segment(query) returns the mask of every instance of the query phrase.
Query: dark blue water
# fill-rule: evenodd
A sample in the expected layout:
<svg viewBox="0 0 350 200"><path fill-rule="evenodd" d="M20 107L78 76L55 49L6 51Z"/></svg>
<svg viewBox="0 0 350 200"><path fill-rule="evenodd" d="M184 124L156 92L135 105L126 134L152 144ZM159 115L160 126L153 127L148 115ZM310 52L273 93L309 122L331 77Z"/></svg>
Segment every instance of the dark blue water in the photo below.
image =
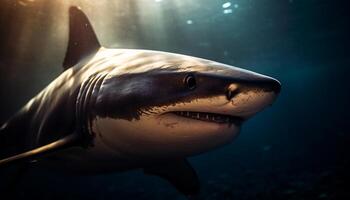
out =
<svg viewBox="0 0 350 200"><path fill-rule="evenodd" d="M350 121L349 96L350 89L349 18L347 1L315 0L201 0L123 1L119 0L95 2L94 1L74 1L86 11L103 45L113 47L152 49L186 54L214 60L255 71L277 78L282 84L282 92L275 104L246 123L239 138L231 144L219 149L190 159L200 178L202 187L199 199L337 199L350 199L346 185L349 180L349 161L350 139L349 125ZM33 96L52 80L59 75L67 41L67 16L66 11L70 3L46 0L28 1L14 1L2 0L0 6L0 96L0 122L4 121ZM168 183L156 177L146 176L139 171L90 177L65 177L35 170L26 176L19 186L18 197L38 199L185 199ZM228 7L223 9L224 2Z"/></svg>

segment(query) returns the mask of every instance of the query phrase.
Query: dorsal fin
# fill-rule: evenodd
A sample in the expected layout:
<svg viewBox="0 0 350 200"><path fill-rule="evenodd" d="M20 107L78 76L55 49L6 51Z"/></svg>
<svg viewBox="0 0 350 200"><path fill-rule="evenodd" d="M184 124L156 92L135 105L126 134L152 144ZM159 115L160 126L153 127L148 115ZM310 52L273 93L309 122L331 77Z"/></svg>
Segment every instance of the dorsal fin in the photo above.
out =
<svg viewBox="0 0 350 200"><path fill-rule="evenodd" d="M80 60L89 55L96 53L101 46L91 25L88 19L84 13L78 7L72 6L69 10L69 39L68 46L63 64L64 69L67 69L77 64Z"/></svg>

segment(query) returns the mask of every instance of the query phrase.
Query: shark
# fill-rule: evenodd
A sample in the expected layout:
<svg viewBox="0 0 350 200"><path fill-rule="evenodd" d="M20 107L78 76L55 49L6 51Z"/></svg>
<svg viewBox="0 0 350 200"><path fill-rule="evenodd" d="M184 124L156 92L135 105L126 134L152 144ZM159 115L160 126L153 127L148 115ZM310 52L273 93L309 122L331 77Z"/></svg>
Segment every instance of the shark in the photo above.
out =
<svg viewBox="0 0 350 200"><path fill-rule="evenodd" d="M281 83L273 78L261 74L213 61L185 55L151 50L131 49L111 49L102 47L87 17L79 7L74 6L69 8L69 36L68 45L63 65L63 72L45 88L28 102L0 128L0 167L15 165L34 165L68 173L91 174L118 172L135 169L141 169L147 174L158 176L168 181L180 192L189 196L199 193L200 185L197 174L186 158L203 153L229 143L237 137L244 122L274 102L281 90Z"/></svg>

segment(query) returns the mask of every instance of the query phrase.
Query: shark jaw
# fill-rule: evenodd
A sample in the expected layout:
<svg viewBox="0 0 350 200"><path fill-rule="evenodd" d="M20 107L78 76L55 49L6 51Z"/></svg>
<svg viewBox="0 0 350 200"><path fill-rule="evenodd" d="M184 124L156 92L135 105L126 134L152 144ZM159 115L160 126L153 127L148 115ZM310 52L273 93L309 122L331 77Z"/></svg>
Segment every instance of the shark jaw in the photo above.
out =
<svg viewBox="0 0 350 200"><path fill-rule="evenodd" d="M157 159L173 157L182 157L196 155L229 143L238 136L242 123L267 106L278 96L271 92L253 92L239 95L234 100L229 100L224 96L217 96L209 98L195 99L189 102L181 102L159 107L154 107L142 110L139 119L129 120L105 117L98 117L93 120L93 130L97 136L96 140L99 144L103 144L120 156L133 157L133 159L146 159L153 158Z"/></svg>

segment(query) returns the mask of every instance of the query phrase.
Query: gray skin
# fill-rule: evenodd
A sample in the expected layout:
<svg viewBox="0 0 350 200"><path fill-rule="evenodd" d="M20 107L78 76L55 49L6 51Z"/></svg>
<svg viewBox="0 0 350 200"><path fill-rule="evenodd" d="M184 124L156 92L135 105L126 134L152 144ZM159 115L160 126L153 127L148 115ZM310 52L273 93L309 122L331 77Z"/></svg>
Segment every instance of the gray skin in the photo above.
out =
<svg viewBox="0 0 350 200"><path fill-rule="evenodd" d="M120 171L138 168L143 168L146 173L160 176L171 182L178 190L188 195L198 192L199 184L195 172L184 158L199 154L231 142L238 134L242 123L267 106L271 105L280 91L280 83L275 79L249 71L208 60L177 54L156 51L123 49L108 49L101 47L87 18L78 8L72 7L70 11L70 37L64 65L65 71L41 92L27 103L17 114L0 128L0 157L6 158L37 149L29 156L12 159L21 163L30 161L34 159L39 160L42 166L55 168L61 171L69 171L75 173L98 173ZM45 151L39 148L45 146Z"/></svg>

